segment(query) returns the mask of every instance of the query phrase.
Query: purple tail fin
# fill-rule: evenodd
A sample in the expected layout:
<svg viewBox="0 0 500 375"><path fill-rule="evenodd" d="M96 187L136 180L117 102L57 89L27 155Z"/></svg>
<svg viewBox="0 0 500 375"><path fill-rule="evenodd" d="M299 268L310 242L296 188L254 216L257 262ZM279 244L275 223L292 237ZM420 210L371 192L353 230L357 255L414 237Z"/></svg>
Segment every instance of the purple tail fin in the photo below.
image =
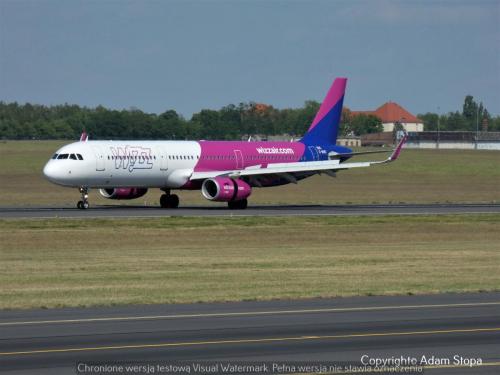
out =
<svg viewBox="0 0 500 375"><path fill-rule="evenodd" d="M301 141L307 144L322 144L326 143L335 144L338 133L342 111L343 101L347 80L347 78L336 78L321 105L311 125Z"/></svg>

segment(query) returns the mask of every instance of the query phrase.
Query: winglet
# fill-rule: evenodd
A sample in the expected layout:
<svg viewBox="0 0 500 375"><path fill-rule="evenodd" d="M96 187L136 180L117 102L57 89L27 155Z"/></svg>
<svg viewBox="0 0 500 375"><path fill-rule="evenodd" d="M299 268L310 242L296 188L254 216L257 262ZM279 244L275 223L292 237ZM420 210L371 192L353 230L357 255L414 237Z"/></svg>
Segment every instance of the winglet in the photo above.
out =
<svg viewBox="0 0 500 375"><path fill-rule="evenodd" d="M401 150L403 146L406 142L408 138L408 136L405 132L405 134L391 155L388 159L388 161L395 161L399 156L401 152Z"/></svg>
<svg viewBox="0 0 500 375"><path fill-rule="evenodd" d="M88 134L84 131L83 131L80 137L80 142L86 142L88 139Z"/></svg>

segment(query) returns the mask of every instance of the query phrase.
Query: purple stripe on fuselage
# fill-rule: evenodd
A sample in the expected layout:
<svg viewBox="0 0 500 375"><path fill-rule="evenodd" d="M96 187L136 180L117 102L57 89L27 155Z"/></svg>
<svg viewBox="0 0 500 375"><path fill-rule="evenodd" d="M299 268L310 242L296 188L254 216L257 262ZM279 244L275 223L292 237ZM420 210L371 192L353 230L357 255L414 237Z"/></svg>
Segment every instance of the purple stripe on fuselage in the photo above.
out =
<svg viewBox="0 0 500 375"><path fill-rule="evenodd" d="M316 115L308 131L308 132L312 130L330 111L338 102L342 98L344 94L347 80L347 78L338 78L334 80L334 81L321 105L319 110Z"/></svg>
<svg viewBox="0 0 500 375"><path fill-rule="evenodd" d="M228 141L200 141L201 153L200 157L193 171L219 171L239 169L260 165L264 168L269 164L277 163L298 162L303 155L305 148L304 144L297 142L250 142Z"/></svg>

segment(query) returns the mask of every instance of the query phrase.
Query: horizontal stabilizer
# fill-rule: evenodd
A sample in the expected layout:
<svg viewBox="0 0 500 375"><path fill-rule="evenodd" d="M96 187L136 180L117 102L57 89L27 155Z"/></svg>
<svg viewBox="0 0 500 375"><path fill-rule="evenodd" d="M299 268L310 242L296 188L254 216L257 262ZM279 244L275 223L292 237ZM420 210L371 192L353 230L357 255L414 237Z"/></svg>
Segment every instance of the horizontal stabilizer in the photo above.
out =
<svg viewBox="0 0 500 375"><path fill-rule="evenodd" d="M339 153L333 154L330 156L335 157L348 157L362 155L370 154L385 153L393 152L396 149L387 149L387 150L367 151L356 152L346 153Z"/></svg>

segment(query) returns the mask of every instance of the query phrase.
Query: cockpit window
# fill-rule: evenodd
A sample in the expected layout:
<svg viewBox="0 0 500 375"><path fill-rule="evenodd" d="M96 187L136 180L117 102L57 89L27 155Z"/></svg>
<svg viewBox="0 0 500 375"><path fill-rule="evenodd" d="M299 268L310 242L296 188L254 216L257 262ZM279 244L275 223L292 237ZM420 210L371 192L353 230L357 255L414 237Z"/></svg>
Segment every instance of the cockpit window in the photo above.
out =
<svg viewBox="0 0 500 375"><path fill-rule="evenodd" d="M57 153L53 155L52 159L57 159L58 155Z"/></svg>
<svg viewBox="0 0 500 375"><path fill-rule="evenodd" d="M59 154L57 158L58 159L68 159L69 155L70 154Z"/></svg>
<svg viewBox="0 0 500 375"><path fill-rule="evenodd" d="M70 154L70 159L75 160L77 160L77 158L75 154Z"/></svg>
<svg viewBox="0 0 500 375"><path fill-rule="evenodd" d="M83 158L81 154L76 154L78 158L78 160L83 160Z"/></svg>

